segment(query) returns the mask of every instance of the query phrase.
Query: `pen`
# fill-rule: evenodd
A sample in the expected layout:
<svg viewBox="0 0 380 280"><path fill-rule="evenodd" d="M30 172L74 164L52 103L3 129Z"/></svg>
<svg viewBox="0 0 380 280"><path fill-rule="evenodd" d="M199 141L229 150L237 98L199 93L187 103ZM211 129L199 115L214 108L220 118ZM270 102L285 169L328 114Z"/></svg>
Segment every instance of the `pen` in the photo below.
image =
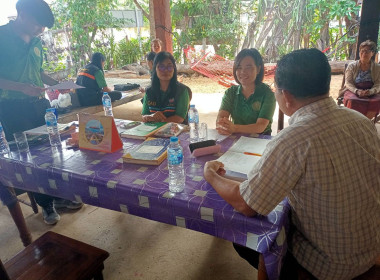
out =
<svg viewBox="0 0 380 280"><path fill-rule="evenodd" d="M260 154L248 152L244 152L245 155L249 155L258 156L263 156Z"/></svg>

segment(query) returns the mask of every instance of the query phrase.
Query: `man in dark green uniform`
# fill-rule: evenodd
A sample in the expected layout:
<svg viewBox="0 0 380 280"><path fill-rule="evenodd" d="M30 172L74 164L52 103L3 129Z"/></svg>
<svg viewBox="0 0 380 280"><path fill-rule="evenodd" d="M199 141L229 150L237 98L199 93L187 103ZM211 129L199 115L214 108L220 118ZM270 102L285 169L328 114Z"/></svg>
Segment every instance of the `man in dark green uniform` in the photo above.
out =
<svg viewBox="0 0 380 280"><path fill-rule="evenodd" d="M44 117L46 109L50 107L49 101L44 98L44 84L50 85L54 85L59 82L46 75L42 68L43 60L41 40L36 37L43 32L46 27L51 28L54 23L54 16L48 4L42 0L19 0L16 5L17 13L17 19L6 24L0 27L0 118L7 140L13 140L13 133L27 130L45 124ZM44 220L48 224L56 224L60 217L55 210L55 207L67 207L73 209L81 208L82 203L60 200L54 198L46 195L36 193L35 198L38 204L42 207Z"/></svg>

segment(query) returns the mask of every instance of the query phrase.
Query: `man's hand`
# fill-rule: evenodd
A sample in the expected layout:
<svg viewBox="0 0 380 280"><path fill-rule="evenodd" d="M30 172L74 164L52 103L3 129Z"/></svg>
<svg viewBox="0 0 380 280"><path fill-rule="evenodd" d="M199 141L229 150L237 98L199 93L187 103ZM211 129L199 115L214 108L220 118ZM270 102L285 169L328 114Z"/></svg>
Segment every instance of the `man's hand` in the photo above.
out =
<svg viewBox="0 0 380 280"><path fill-rule="evenodd" d="M224 117L223 117L218 120L216 130L217 128L218 133L224 135L229 135L235 132L235 126L228 118Z"/></svg>
<svg viewBox="0 0 380 280"><path fill-rule="evenodd" d="M222 162L216 161L207 161L204 167L204 176L206 180L206 181L210 182L212 176L215 176L215 173L221 176L225 175L226 172L224 168L224 164Z"/></svg>

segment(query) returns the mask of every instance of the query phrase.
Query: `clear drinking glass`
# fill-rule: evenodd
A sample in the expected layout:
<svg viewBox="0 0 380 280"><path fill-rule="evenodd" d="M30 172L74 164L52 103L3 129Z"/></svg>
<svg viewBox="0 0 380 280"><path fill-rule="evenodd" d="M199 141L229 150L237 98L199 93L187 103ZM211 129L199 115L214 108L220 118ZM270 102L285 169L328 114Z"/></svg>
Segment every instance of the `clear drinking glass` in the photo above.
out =
<svg viewBox="0 0 380 280"><path fill-rule="evenodd" d="M199 126L199 141L204 141L208 140L208 135L207 124L205 123L201 123Z"/></svg>
<svg viewBox="0 0 380 280"><path fill-rule="evenodd" d="M25 132L17 132L13 134L19 151L20 153L23 152L29 152L29 147L27 139Z"/></svg>

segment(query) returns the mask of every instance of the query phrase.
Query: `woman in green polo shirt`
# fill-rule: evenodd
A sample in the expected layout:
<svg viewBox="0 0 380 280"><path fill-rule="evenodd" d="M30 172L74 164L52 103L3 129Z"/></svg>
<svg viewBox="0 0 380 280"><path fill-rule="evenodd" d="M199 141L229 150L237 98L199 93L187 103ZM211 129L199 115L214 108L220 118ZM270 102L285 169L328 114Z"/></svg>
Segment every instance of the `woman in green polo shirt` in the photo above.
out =
<svg viewBox="0 0 380 280"><path fill-rule="evenodd" d="M170 122L181 123L185 123L191 97L191 92L188 87L177 81L177 70L174 57L169 52L161 52L156 55L154 60L152 72L152 85L146 89L146 93L143 101L142 118L144 122Z"/></svg>
<svg viewBox="0 0 380 280"><path fill-rule="evenodd" d="M77 95L81 106L93 106L102 104L102 100L103 92L108 92L109 96L110 96L112 101L119 100L122 95L120 91L113 91L107 86L104 75L104 70L105 58L102 53L96 52L91 56L91 62L79 71L77 78L76 84L85 87L76 90Z"/></svg>
<svg viewBox="0 0 380 280"><path fill-rule="evenodd" d="M243 49L235 58L233 69L234 78L239 85L235 85L231 87L226 91L221 104L217 118L216 125L217 129L220 134L245 133L261 133L270 135L272 120L276 104L274 94L268 85L263 83L264 70L264 66L262 58L259 52L255 48Z"/></svg>

